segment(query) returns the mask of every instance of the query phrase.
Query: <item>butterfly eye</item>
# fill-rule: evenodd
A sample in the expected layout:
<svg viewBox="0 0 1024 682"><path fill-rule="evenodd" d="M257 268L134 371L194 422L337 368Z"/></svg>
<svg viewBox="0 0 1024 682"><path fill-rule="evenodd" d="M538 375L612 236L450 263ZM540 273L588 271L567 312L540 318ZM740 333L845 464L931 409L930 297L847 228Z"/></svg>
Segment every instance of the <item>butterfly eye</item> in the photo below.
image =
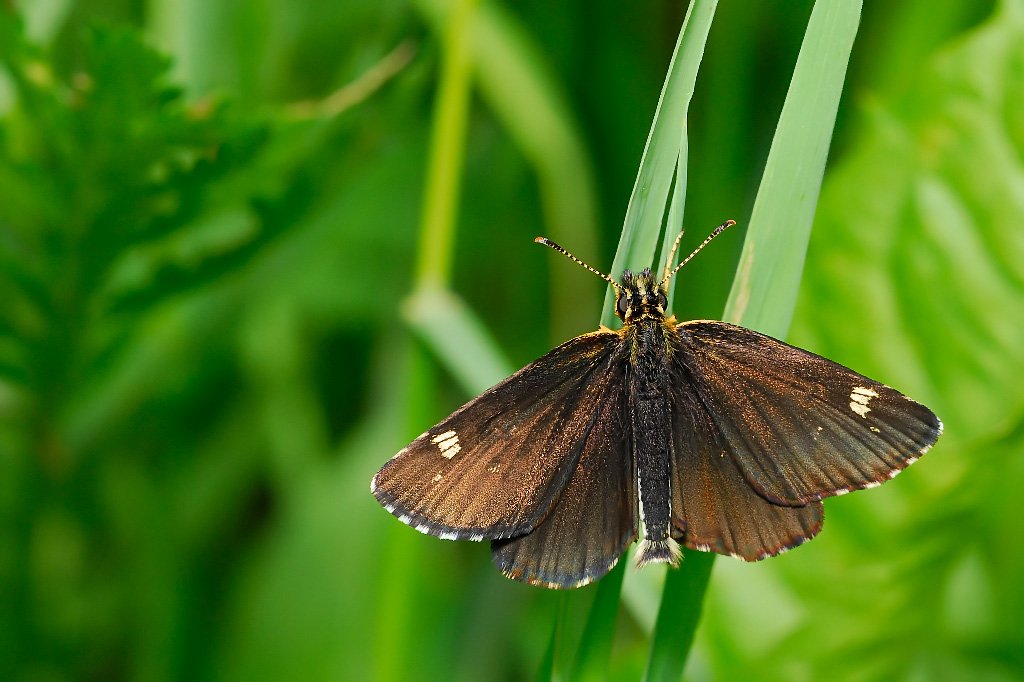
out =
<svg viewBox="0 0 1024 682"><path fill-rule="evenodd" d="M667 297L663 292L659 291L658 293L657 302L658 307L664 310L667 306Z"/></svg>
<svg viewBox="0 0 1024 682"><path fill-rule="evenodd" d="M619 314L624 316L626 314L629 303L628 300L628 295L619 295L617 303L617 310Z"/></svg>

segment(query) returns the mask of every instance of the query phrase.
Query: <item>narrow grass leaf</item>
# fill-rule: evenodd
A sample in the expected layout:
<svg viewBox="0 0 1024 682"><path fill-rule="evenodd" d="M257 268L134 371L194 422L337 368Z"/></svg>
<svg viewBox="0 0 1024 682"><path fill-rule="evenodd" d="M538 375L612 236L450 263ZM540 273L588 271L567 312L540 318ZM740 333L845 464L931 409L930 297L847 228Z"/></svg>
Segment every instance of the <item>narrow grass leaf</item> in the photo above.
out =
<svg viewBox="0 0 1024 682"><path fill-rule="evenodd" d="M457 209L461 186L461 177L464 163L466 128L468 117L472 67L470 30L477 0L459 0L453 4L449 22L440 28L444 55L442 62L431 139L420 237L417 279L419 286L446 284L450 276Z"/></svg>
<svg viewBox="0 0 1024 682"><path fill-rule="evenodd" d="M794 309L809 236L849 57L858 28L861 0L843 0L815 4L761 181L738 269L723 318L782 338L786 334ZM680 679L694 638L715 556L686 550L681 569L668 572L645 679L655 681Z"/></svg>
<svg viewBox="0 0 1024 682"><path fill-rule="evenodd" d="M651 265L665 219L666 206L685 136L685 123L707 37L717 5L717 0L694 0L687 12L672 57L628 206L621 236L610 274L616 277L627 267L639 268ZM606 293L603 324L610 325L616 321L613 312L614 290Z"/></svg>
<svg viewBox="0 0 1024 682"><path fill-rule="evenodd" d="M652 263L666 217L666 211L674 221L681 216L685 186L686 114L718 0L696 0L689 8L678 37L627 211L611 274L617 277L628 266L645 266ZM607 667L619 604L626 557L624 557L614 571L602 581L594 600L573 664L573 679L598 676ZM608 290L601 323L609 326L614 323L614 290ZM673 200L674 212L667 206L669 193L674 185L678 194Z"/></svg>
<svg viewBox="0 0 1024 682"><path fill-rule="evenodd" d="M661 255L659 261L659 272L663 272L667 268L674 267L680 258L680 254L671 252L677 235L683 228L683 221L687 180L688 142L685 128L680 143L674 184L669 209L662 241ZM673 310L674 295L676 278L669 283L667 298L668 302L667 309Z"/></svg>
<svg viewBox="0 0 1024 682"><path fill-rule="evenodd" d="M812 224L849 57L859 23L862 0L840 0L815 4L755 201L735 281L726 305L726 319L778 337L785 336L792 318Z"/></svg>
<svg viewBox="0 0 1024 682"><path fill-rule="evenodd" d="M537 682L551 682L554 678L554 662L556 646L558 639L558 629L561 623L561 619L556 612L556 616L552 625L552 632L540 664L536 678ZM561 610L561 602L559 607Z"/></svg>
<svg viewBox="0 0 1024 682"><path fill-rule="evenodd" d="M715 558L715 554L685 550L683 564L678 570L668 570L657 617L657 622L651 639L651 651L645 676L647 680L680 680L702 613L703 594L706 590Z"/></svg>
<svg viewBox="0 0 1024 682"><path fill-rule="evenodd" d="M605 680L609 653L611 649L623 580L628 556L624 555L617 564L597 585L597 591L588 616L575 661L569 679L576 681Z"/></svg>

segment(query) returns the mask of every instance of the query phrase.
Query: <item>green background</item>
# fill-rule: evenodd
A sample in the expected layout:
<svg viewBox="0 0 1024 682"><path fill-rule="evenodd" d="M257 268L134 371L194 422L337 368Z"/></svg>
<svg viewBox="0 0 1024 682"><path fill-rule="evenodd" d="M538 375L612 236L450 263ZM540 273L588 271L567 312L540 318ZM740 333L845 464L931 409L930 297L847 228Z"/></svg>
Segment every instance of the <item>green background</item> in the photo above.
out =
<svg viewBox="0 0 1024 682"><path fill-rule="evenodd" d="M602 312L603 283L530 240L545 233L600 269L608 269L685 4L665 2L480 2L486 34L468 54L472 87L463 158L450 157L461 186L445 313L483 336L487 353L452 365L424 346L413 330L424 300L411 298L421 260L439 249L420 240L447 1L38 0L0 3L0 678L23 680L105 679L531 679L540 671L555 625L570 631L595 587L564 596L509 582L492 569L485 547L421 537L383 512L368 493L369 478L403 444L470 397L474 383L527 362L568 337L594 328ZM723 558L715 567L687 679L1024 680L1024 187L1024 2L940 2L866 3L844 93L789 340L888 383L934 408L947 425L942 441L921 462L883 488L828 501L825 530L814 542L774 560L749 565ZM681 318L719 317L811 6L808 1L723 2L718 9L689 113L688 247L727 217L740 222L681 272L674 308ZM663 575L629 568L604 676L636 680L644 670Z"/></svg>

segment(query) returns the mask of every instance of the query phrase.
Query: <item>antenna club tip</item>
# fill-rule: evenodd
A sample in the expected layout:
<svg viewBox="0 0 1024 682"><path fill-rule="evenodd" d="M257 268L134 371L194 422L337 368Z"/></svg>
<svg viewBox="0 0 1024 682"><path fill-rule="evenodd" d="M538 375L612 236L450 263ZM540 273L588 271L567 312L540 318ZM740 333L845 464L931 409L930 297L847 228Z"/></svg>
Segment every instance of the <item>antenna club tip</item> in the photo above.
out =
<svg viewBox="0 0 1024 682"><path fill-rule="evenodd" d="M737 225L736 221L735 221L731 219L727 219L723 225L723 229L731 227Z"/></svg>
<svg viewBox="0 0 1024 682"><path fill-rule="evenodd" d="M549 240L545 237L541 236L537 236L533 241L535 242L533 243L547 244Z"/></svg>

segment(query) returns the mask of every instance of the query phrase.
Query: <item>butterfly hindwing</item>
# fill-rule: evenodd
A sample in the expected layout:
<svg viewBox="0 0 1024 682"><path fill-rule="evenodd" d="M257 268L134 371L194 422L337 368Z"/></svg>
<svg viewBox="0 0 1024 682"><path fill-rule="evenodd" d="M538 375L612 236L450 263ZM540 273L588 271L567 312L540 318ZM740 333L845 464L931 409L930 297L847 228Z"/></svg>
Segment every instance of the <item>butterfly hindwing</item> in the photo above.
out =
<svg viewBox="0 0 1024 682"><path fill-rule="evenodd" d="M483 540L520 536L534 529L548 514L573 475L588 435L601 411L598 406L612 386L614 375L621 364L619 336L613 331L597 331L566 342L471 401L412 442L387 463L374 478L370 488L380 503L399 519L422 532L449 539Z"/></svg>
<svg viewBox="0 0 1024 682"><path fill-rule="evenodd" d="M759 495L746 481L727 449L709 414L701 402L692 379L680 366L673 373L672 491L673 537L689 548L729 555L749 561L764 559L806 542L820 531L824 512L819 501L802 506L784 506L773 504Z"/></svg>
<svg viewBox="0 0 1024 682"><path fill-rule="evenodd" d="M769 501L785 505L805 505L829 496L881 484L915 461L937 440L943 425L930 410L893 389L827 359L750 330L721 322L693 321L677 326L691 363L698 392L730 454L746 481Z"/></svg>
<svg viewBox="0 0 1024 682"><path fill-rule="evenodd" d="M555 506L541 524L526 536L492 542L492 558L497 567L509 578L553 588L579 587L600 578L612 568L626 549L637 538L637 487L635 469L627 439L624 410L626 404L621 377L622 365L620 361L617 372L609 375L605 396L593 406L597 416L584 442L581 456L569 482Z"/></svg>

